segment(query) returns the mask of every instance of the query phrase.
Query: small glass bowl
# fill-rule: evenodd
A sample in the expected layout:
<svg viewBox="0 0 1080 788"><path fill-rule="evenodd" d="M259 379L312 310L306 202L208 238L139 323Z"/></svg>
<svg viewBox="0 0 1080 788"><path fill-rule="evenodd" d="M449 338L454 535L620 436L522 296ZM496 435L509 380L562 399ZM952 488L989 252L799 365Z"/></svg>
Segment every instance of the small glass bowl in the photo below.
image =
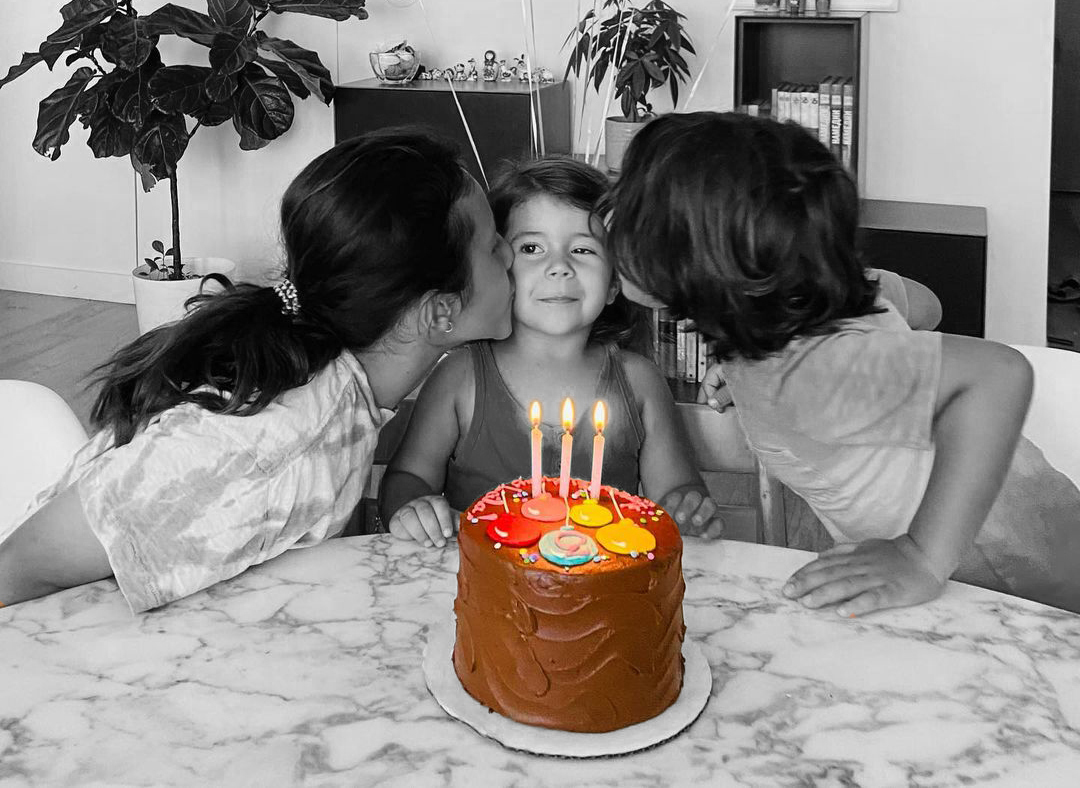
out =
<svg viewBox="0 0 1080 788"><path fill-rule="evenodd" d="M420 55L414 48L408 45L403 45L386 52L375 52L369 53L369 60L375 76L382 82L388 84L404 83L413 79L419 70L420 62Z"/></svg>

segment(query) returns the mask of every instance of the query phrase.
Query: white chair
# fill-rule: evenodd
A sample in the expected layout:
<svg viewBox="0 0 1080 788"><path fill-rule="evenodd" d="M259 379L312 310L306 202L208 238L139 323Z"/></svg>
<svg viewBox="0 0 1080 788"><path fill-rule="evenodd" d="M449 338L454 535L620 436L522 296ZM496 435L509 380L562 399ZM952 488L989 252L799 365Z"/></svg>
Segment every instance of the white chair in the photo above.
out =
<svg viewBox="0 0 1080 788"><path fill-rule="evenodd" d="M1034 371L1034 391L1032 401L1021 433L1039 447L1049 463L1080 487L1080 353L1062 349L1018 345L1014 345L1029 361Z"/></svg>
<svg viewBox="0 0 1080 788"><path fill-rule="evenodd" d="M49 388L36 383L18 380L0 380L0 536L19 517L36 494L57 480L74 453L86 442L87 435L78 419L61 397Z"/></svg>
<svg viewBox="0 0 1080 788"><path fill-rule="evenodd" d="M729 535L734 538L751 539L760 543L785 546L787 542L782 485L766 473L750 450L734 409L719 413L703 404L677 403L677 408L685 426L696 463L711 494L721 505L721 517L725 519ZM746 483L739 489L733 490L731 474L744 475ZM726 503L736 498L742 498L739 503Z"/></svg>

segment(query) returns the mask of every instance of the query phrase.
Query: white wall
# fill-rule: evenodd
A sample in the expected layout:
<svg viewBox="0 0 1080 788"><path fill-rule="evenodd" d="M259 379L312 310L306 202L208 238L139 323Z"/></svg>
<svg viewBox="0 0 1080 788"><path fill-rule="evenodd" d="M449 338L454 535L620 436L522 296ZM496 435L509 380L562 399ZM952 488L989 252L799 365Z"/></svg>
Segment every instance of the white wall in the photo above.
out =
<svg viewBox="0 0 1080 788"><path fill-rule="evenodd" d="M900 0L899 12L871 15L866 194L871 197L986 206L989 220L987 335L1005 341L1044 345L1054 0L1028 0L1023 6L1004 0ZM138 250L168 233L168 184L139 197L125 160L94 161L78 129L58 162L47 162L31 150L38 100L65 78L39 68L0 91L0 287L56 292L77 281L66 294L130 299L124 277L137 260L134 207L138 200ZM240 152L230 124L198 132L182 163L180 183L185 253L230 256L250 275L276 261L276 206L285 185L304 163L333 142L332 111L311 99L298 103L294 129L262 151ZM367 54L374 43L402 31L420 49L424 63L445 67L491 48L509 59L524 49L521 3L510 0L425 0L431 29L425 24L421 5L403 0L368 0L371 20L342 23L299 17L276 18L271 31L316 50L341 82L370 77ZM718 39L691 109L731 108L733 26L716 36L728 4L715 0L678 0L700 55L690 63L695 77ZM59 4L0 0L0 64L13 63L57 25ZM585 0L535 0L537 61L561 75L566 60L561 45ZM598 134L600 113L593 97L576 136L578 150ZM65 266L85 272L57 277L49 266ZM666 99L658 96L657 109L669 109Z"/></svg>

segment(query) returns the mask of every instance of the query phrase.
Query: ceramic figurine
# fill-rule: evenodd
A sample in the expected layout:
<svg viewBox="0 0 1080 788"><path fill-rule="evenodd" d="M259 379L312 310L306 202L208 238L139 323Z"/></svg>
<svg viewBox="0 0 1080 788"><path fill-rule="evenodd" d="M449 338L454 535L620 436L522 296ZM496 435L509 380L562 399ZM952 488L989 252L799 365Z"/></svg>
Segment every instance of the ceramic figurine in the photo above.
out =
<svg viewBox="0 0 1080 788"><path fill-rule="evenodd" d="M505 60L499 60L499 81L503 82L507 82L511 81L513 74L512 68L507 65Z"/></svg>
<svg viewBox="0 0 1080 788"><path fill-rule="evenodd" d="M539 69L539 81L542 83L555 83L555 78L553 72L547 67Z"/></svg>
<svg viewBox="0 0 1080 788"><path fill-rule="evenodd" d="M530 76L525 56L523 53L519 58L515 59L515 68L519 81L524 82L530 82Z"/></svg>
<svg viewBox="0 0 1080 788"><path fill-rule="evenodd" d="M455 81L466 81L466 73L465 66L463 63L459 63L454 66L452 79Z"/></svg>
<svg viewBox="0 0 1080 788"><path fill-rule="evenodd" d="M496 62L496 53L492 50L487 50L484 55L484 60L482 68L483 81L494 81L498 78L499 68Z"/></svg>
<svg viewBox="0 0 1080 788"><path fill-rule="evenodd" d="M444 74L443 69L435 68L430 71L430 79L435 80L440 80L440 81L444 79Z"/></svg>
<svg viewBox="0 0 1080 788"><path fill-rule="evenodd" d="M475 58L468 58L468 68L466 77L466 81L473 82L478 81L479 77L478 75L476 62Z"/></svg>

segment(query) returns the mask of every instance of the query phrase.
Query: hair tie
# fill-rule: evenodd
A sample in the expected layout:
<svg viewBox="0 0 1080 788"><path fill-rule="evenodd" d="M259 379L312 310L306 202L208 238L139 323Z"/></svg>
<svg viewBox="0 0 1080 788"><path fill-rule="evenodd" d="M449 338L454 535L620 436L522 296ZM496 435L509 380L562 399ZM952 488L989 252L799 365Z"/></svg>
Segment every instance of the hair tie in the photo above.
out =
<svg viewBox="0 0 1080 788"><path fill-rule="evenodd" d="M296 288L294 284L287 278L282 278L284 279L272 288L282 302L281 312L285 315L292 316L298 315L300 311L300 305Z"/></svg>

